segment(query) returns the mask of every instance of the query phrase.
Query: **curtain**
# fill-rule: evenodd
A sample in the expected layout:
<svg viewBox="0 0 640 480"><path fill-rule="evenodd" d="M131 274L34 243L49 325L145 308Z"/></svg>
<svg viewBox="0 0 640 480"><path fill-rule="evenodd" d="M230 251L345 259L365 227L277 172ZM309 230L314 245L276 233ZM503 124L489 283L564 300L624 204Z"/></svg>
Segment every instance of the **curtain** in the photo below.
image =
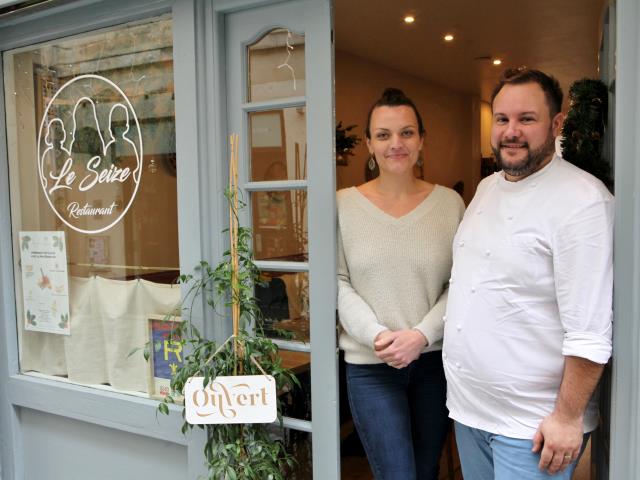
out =
<svg viewBox="0 0 640 480"><path fill-rule="evenodd" d="M119 281L100 277L82 278L71 277L70 282L70 336L26 331L21 321L21 372L36 371L44 374L68 377L70 381L83 384L107 384L118 390L146 392L150 368L141 351L149 338L148 319L150 315L167 315L174 311L180 302L180 285L159 284L144 280Z"/></svg>

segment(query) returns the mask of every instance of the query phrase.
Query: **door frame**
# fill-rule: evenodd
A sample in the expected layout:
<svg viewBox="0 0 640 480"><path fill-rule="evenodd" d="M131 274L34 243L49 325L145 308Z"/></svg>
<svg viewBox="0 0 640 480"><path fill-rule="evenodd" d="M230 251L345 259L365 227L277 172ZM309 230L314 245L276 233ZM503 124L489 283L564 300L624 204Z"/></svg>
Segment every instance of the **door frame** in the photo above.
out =
<svg viewBox="0 0 640 480"><path fill-rule="evenodd" d="M616 0L616 62L615 95L615 195L616 199L614 241L614 328L610 435L609 478L616 479L638 478L640 470L640 364L640 194L640 150L640 119L637 113L640 109L640 38L637 27L640 23L640 3L636 0Z"/></svg>
<svg viewBox="0 0 640 480"><path fill-rule="evenodd" d="M315 478L340 479L338 364L336 327L337 276L336 269L336 191L334 152L334 119L332 13L331 0L290 0L286 2L260 2L261 11L255 13L259 20L250 15L242 20L244 25L251 21L250 34L240 39L241 45L230 46L235 52L244 52L244 47L259 36L275 27L290 27L292 31L303 31L305 36L305 96L281 101L257 102L258 107L245 105L242 95L246 72L245 58L223 61L215 65L220 81L227 74L237 76L238 81L225 90L226 108L234 111L218 112L217 117L222 121L231 118L232 125L216 130L240 132L240 150L245 170L248 166L248 123L245 117L248 111L256 109L280 108L289 104L305 106L307 123L307 181L252 182L252 192L258 183L260 189L282 189L301 188L307 191L307 216L309 259L308 263L311 346L303 349L311 352L311 422L285 418L285 426L295 430L310 431L312 435L312 454L313 474ZM286 21L276 22L269 18L270 8L280 9L283 14L291 13L297 25L288 25ZM304 270L302 263L293 266L274 262L261 262L276 270L283 269ZM226 41L231 35L222 28L217 28L218 45L224 45L224 53L229 51ZM223 16L239 12L237 10L217 10L217 24L227 26ZM299 349L290 342L282 342L281 349ZM250 175L243 175L239 183L247 182ZM244 224L249 222L249 214L243 216ZM221 157L220 165L226 166L225 157ZM226 171L221 177L227 186ZM226 146L217 141L226 153ZM251 206L248 195L245 200Z"/></svg>

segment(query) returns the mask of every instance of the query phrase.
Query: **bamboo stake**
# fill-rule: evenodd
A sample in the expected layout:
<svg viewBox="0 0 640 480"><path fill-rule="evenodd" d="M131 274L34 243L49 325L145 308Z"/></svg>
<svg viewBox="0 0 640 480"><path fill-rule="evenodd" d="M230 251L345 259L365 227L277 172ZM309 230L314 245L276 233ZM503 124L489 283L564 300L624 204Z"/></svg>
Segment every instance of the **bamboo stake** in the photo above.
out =
<svg viewBox="0 0 640 480"><path fill-rule="evenodd" d="M234 192L233 199L234 203L233 207L234 215L234 239L235 243L234 254L234 266L236 281L236 289L235 296L236 300L234 303L236 323L236 334L239 334L240 324L240 294L238 282L239 263L238 246L238 231L239 227L238 210L238 163L239 141L237 133L235 136L236 152L233 171L234 181Z"/></svg>
<svg viewBox="0 0 640 480"><path fill-rule="evenodd" d="M232 296L231 303L233 330L234 341L233 345L236 362L234 369L234 374L237 375L239 365L241 375L244 369L242 361L237 361L244 358L242 341L239 340L241 311L240 310L240 287L238 278L239 268L238 237L239 227L238 208L239 204L238 195L238 171L239 149L239 136L233 133L230 137L231 150L229 170L229 221L230 243L231 270L231 292Z"/></svg>
<svg viewBox="0 0 640 480"><path fill-rule="evenodd" d="M237 237L235 230L235 225L234 198L237 192L237 187L235 183L235 178L234 171L236 167L237 156L236 152L237 146L237 136L233 134L229 136L230 146L229 181L229 224L230 246L231 274L231 307L233 330L233 346L236 363L234 369L234 374L237 375L237 369L238 349L237 336L239 331L238 324L238 320L236 312L237 299L237 264L236 259Z"/></svg>
<svg viewBox="0 0 640 480"><path fill-rule="evenodd" d="M229 137L230 150L229 163L229 228L231 272L231 309L233 329L233 334L210 356L206 363L214 358L232 338L233 340L233 350L236 361L234 367L234 375L243 374L244 370L243 359L244 361L243 341L240 337L240 303L239 264L238 242L239 232L239 225L238 210L239 206L238 189L239 136L232 133ZM254 357L249 358L265 376L267 374Z"/></svg>

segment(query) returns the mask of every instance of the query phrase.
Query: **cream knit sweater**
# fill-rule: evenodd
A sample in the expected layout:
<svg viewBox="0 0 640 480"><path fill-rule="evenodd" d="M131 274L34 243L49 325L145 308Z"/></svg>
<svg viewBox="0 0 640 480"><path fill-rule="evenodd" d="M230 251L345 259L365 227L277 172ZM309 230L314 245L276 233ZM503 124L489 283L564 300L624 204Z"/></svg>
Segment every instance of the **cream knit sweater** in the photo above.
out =
<svg viewBox="0 0 640 480"><path fill-rule="evenodd" d="M399 218L394 218L378 208L354 187L341 190L337 194L338 214L338 309L342 329L339 340L340 348L345 351L345 359L348 363L361 364L382 363L373 350L374 339L381 331L416 328L424 334L429 343L423 352L442 349L443 319L446 305L447 287L452 264L452 241L464 212L464 205L458 194L450 189L436 185L433 191L414 210Z"/></svg>

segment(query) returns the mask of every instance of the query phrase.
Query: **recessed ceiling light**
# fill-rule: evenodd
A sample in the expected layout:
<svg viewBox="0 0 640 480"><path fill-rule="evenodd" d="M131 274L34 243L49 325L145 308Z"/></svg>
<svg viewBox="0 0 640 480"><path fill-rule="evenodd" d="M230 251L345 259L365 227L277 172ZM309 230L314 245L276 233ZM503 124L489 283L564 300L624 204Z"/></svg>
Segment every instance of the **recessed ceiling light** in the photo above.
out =
<svg viewBox="0 0 640 480"><path fill-rule="evenodd" d="M502 64L502 60L498 59L494 59L492 64L497 66Z"/></svg>
<svg viewBox="0 0 640 480"><path fill-rule="evenodd" d="M454 35L450 34L445 34L443 38L445 41L450 42L454 40Z"/></svg>
<svg viewBox="0 0 640 480"><path fill-rule="evenodd" d="M408 15L404 17L404 22L408 24L414 23L415 19L415 17L411 15Z"/></svg>

